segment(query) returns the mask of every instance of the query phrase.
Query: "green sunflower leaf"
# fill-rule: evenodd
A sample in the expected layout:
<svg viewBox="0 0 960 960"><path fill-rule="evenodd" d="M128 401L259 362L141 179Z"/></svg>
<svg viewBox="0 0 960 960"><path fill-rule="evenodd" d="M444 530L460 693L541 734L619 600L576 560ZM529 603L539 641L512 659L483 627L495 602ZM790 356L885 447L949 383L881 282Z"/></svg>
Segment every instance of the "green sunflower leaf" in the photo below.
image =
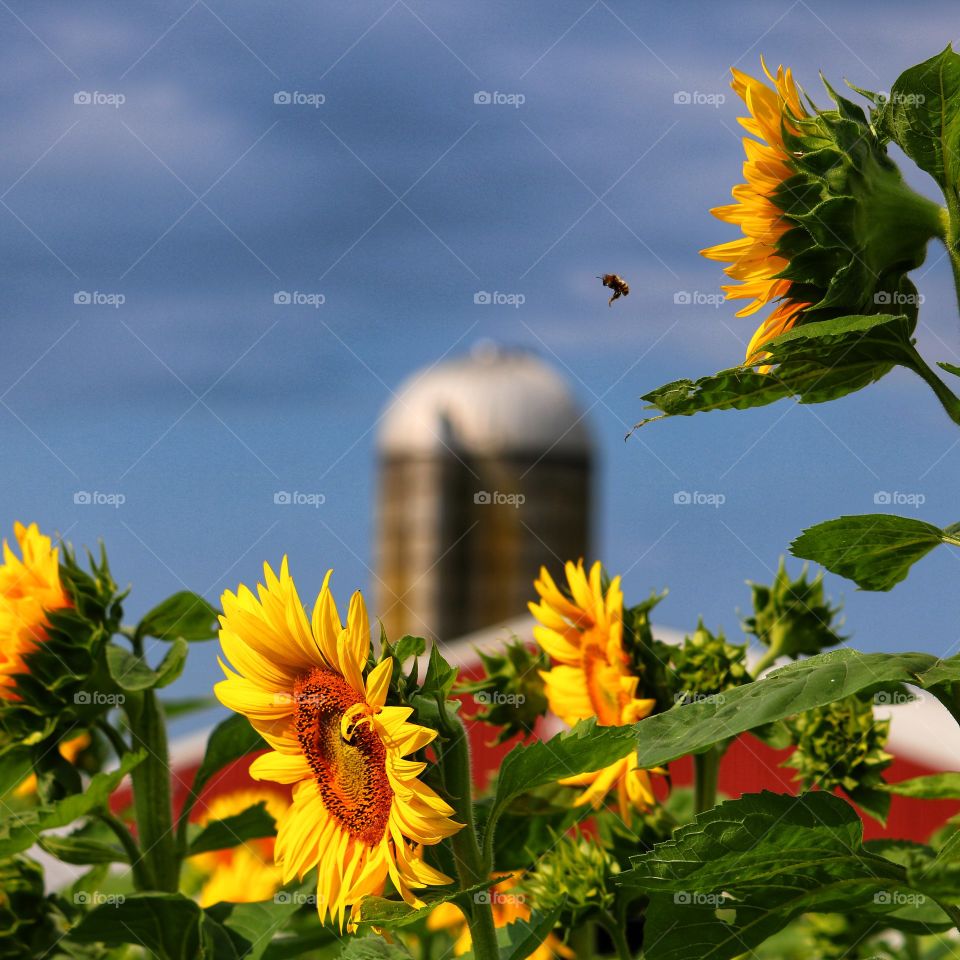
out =
<svg viewBox="0 0 960 960"><path fill-rule="evenodd" d="M224 767L250 753L267 749L267 744L245 716L238 714L233 714L215 727L208 740L205 753L192 785L192 792L198 794L209 780Z"/></svg>
<svg viewBox="0 0 960 960"><path fill-rule="evenodd" d="M214 850L232 848L251 840L276 836L276 822L266 808L265 803L261 801L234 815L209 822L192 840L188 849L189 856Z"/></svg>
<svg viewBox="0 0 960 960"><path fill-rule="evenodd" d="M150 950L160 960L191 960L208 955L203 946L204 937L201 930L204 913L195 902L181 894L137 893L125 896L119 895L94 907L69 933L70 940L82 943L101 943L111 948L127 944L138 944Z"/></svg>
<svg viewBox="0 0 960 960"><path fill-rule="evenodd" d="M204 641L217 637L219 611L206 601L203 597L188 591L182 591L172 595L148 612L140 622L136 629L139 636L151 636L166 640L172 640L180 637L188 641Z"/></svg>
<svg viewBox="0 0 960 960"><path fill-rule="evenodd" d="M483 881L463 889L452 889L445 892L428 893L421 896L425 906L419 908L413 907L401 900L389 899L377 896L368 896L362 901L359 915L356 919L359 924L369 924L379 927L383 926L398 927L406 926L424 918L438 905L450 902L465 895L469 896L482 891L488 891L492 881Z"/></svg>
<svg viewBox="0 0 960 960"><path fill-rule="evenodd" d="M348 939L345 947L338 955L341 960L408 960L412 956L407 950L397 943L390 943L378 935L369 937L355 938Z"/></svg>
<svg viewBox="0 0 960 960"><path fill-rule="evenodd" d="M523 960L533 955L556 925L562 911L562 907L558 907L548 913L533 912L528 920L521 919L508 924L499 931L498 939L500 943L499 960Z"/></svg>
<svg viewBox="0 0 960 960"><path fill-rule="evenodd" d="M894 783L885 783L881 788L889 793L913 798L926 799L960 799L960 773L949 771L925 775Z"/></svg>
<svg viewBox="0 0 960 960"><path fill-rule="evenodd" d="M766 345L769 356L764 362L774 367L768 374L742 365L693 381L685 379L667 384L643 396L649 409L660 410L659 414L641 421L636 427L670 416L686 416L720 409L742 409L766 405L793 396L801 403L820 403L840 398L877 380L888 372L894 364L912 365L914 358L910 337L912 323L906 316L879 314L848 316L805 324L783 334Z"/></svg>
<svg viewBox="0 0 960 960"><path fill-rule="evenodd" d="M665 712L644 719L633 725L639 766L646 768L662 765L685 755L699 753L720 741L855 694L868 692L896 683L908 683L931 689L948 680L943 672L934 668L949 666L948 674L957 666L953 660L939 661L934 655L919 653L890 654L882 653L864 653L844 648L791 663L757 680L712 698L679 705Z"/></svg>
<svg viewBox="0 0 960 960"><path fill-rule="evenodd" d="M905 71L893 84L889 96L876 119L876 126L881 135L894 141L920 167L932 176L943 189L952 205L956 203L960 176L960 57L949 44L946 49L928 60Z"/></svg>
<svg viewBox="0 0 960 960"><path fill-rule="evenodd" d="M129 856L117 845L86 837L45 835L39 838L39 846L48 853L65 863L83 865L105 863L129 863Z"/></svg>
<svg viewBox="0 0 960 960"><path fill-rule="evenodd" d="M98 773L92 777L84 792L69 796L50 804L7 817L0 826L0 857L8 856L27 849L37 842L44 831L66 826L96 809L105 805L110 795L124 777L145 758L145 752L126 754L116 770L106 773Z"/></svg>
<svg viewBox="0 0 960 960"><path fill-rule="evenodd" d="M150 667L145 659L118 645L111 643L106 646L106 659L110 676L121 689L130 692L134 692L167 686L179 677L185 665L188 651L187 641L181 637L176 637L156 669Z"/></svg>
<svg viewBox="0 0 960 960"><path fill-rule="evenodd" d="M855 810L839 798L824 792L807 793L796 797L763 792L723 803L676 830L673 839L656 845L652 851L632 859L632 867L614 881L651 897L645 929L645 956L650 960L685 960L693 955L707 960L728 960L749 952L797 916L806 913L864 912L877 915L880 923L890 914L919 909L932 926L950 921L910 884L906 868L869 850L863 843L863 825ZM933 907L934 916L927 916L927 907Z"/></svg>
<svg viewBox="0 0 960 960"><path fill-rule="evenodd" d="M635 743L635 734L632 727L598 726L595 719L578 722L576 726L548 740L516 745L506 756L501 763L485 832L485 843L492 848L493 834L500 816L514 798L521 794L560 779L601 769L629 755Z"/></svg>
<svg viewBox="0 0 960 960"><path fill-rule="evenodd" d="M920 520L886 514L867 514L855 516L847 516L821 523L807 529L790 545L793 555L819 563L830 571L854 580L861 589L887 591L906 578L912 565L944 541L960 545L956 531L942 529Z"/></svg>

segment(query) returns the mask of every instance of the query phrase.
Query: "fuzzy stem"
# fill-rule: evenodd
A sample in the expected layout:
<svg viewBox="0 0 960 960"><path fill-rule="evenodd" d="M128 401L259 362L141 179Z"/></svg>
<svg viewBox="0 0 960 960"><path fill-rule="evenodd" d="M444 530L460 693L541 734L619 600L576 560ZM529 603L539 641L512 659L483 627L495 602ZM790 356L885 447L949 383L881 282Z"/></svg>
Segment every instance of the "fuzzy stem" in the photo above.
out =
<svg viewBox="0 0 960 960"><path fill-rule="evenodd" d="M138 832L143 856L150 869L156 889L167 892L177 892L179 880L179 860L173 824L171 786L167 740L164 717L155 693L151 689L140 693L138 708L128 711L134 750L144 749L147 757L131 771Z"/></svg>
<svg viewBox="0 0 960 960"><path fill-rule="evenodd" d="M617 953L618 960L633 960L633 954L629 946L623 924L619 922L613 915L605 911L601 917L601 921L613 940Z"/></svg>
<svg viewBox="0 0 960 960"><path fill-rule="evenodd" d="M154 889L155 885L150 871L136 842L124 823L116 817L109 810L105 809L96 814L97 818L107 825L116 836L128 857L132 870L135 889L141 891Z"/></svg>
<svg viewBox="0 0 960 960"><path fill-rule="evenodd" d="M927 364L912 344L909 349L909 360L907 365L917 373L931 388L941 403L950 418L960 426L960 401L937 375Z"/></svg>
<svg viewBox="0 0 960 960"><path fill-rule="evenodd" d="M695 814L702 813L713 808L716 803L718 776L722 751L719 745L715 745L706 751L694 756L695 780Z"/></svg>
<svg viewBox="0 0 960 960"><path fill-rule="evenodd" d="M443 774L457 817L465 826L452 837L451 843L458 876L463 890L490 880L490 872L482 854L476 831L473 803L472 771L467 733L459 718L451 719L448 713L451 739L443 751ZM499 952L490 897L462 897L461 904L469 924L473 945L473 954L476 960L497 960Z"/></svg>

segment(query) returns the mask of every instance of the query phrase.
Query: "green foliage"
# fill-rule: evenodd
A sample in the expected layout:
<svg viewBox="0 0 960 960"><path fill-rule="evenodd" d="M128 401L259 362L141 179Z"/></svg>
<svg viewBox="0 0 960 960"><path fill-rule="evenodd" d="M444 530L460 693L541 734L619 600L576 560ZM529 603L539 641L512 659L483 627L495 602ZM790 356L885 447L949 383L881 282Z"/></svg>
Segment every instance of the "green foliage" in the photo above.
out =
<svg viewBox="0 0 960 960"><path fill-rule="evenodd" d="M200 853L234 847L244 843L249 840L275 836L276 824L273 818L267 811L264 802L260 802L234 815L210 822L200 830L190 843L188 852L190 856Z"/></svg>
<svg viewBox="0 0 960 960"><path fill-rule="evenodd" d="M960 58L949 44L944 51L928 60L905 71L891 87L890 96L883 104L874 119L875 126L882 137L893 141L922 169L931 175L943 189L952 208L957 203L960 186L960 110Z"/></svg>
<svg viewBox="0 0 960 960"><path fill-rule="evenodd" d="M599 911L611 911L617 895L610 879L620 871L618 863L606 848L578 832L555 837L554 843L536 862L534 868L523 876L520 886L539 910L565 915L566 926L570 927Z"/></svg>
<svg viewBox="0 0 960 960"><path fill-rule="evenodd" d="M685 637L684 643L672 650L672 659L678 692L674 695L678 703L685 703L715 695L734 688L750 680L746 667L746 645L729 644L721 631L716 636L705 628L701 620L693 635Z"/></svg>
<svg viewBox="0 0 960 960"><path fill-rule="evenodd" d="M501 930L499 960L525 960L530 957L552 931L560 915L560 907L548 912L539 910L532 912L528 920L521 919L510 923Z"/></svg>
<svg viewBox="0 0 960 960"><path fill-rule="evenodd" d="M35 861L23 856L0 859L0 960L28 960L45 955L47 950L53 947L59 935L50 913L50 905L44 894L44 881L42 868Z"/></svg>
<svg viewBox="0 0 960 960"><path fill-rule="evenodd" d="M902 683L927 686L936 692L944 677L939 671L942 665L958 668L954 660L940 661L930 654L864 654L851 649L840 649L786 665L761 679L738 687L717 697L677 706L667 712L643 719L634 725L638 746L638 764L647 769L675 760L685 755L704 751L719 741L855 694Z"/></svg>
<svg viewBox="0 0 960 960"><path fill-rule="evenodd" d="M128 773L144 760L144 753L128 753L114 772L96 774L91 779L84 792L66 797L54 803L44 804L32 809L8 816L0 827L0 857L6 857L27 849L40 840L42 832L69 825L91 812L105 805L110 795L123 778Z"/></svg>
<svg viewBox="0 0 960 960"><path fill-rule="evenodd" d="M797 748L784 763L796 770L804 788L815 788L830 792L840 788L856 803L881 821L886 819L890 803L890 794L883 792L883 772L894 758L884 750L889 732L889 720L875 720L871 701L852 696L805 711L786 722Z"/></svg>
<svg viewBox="0 0 960 960"><path fill-rule="evenodd" d="M941 543L960 545L960 529L956 526L941 529L921 520L885 514L868 514L842 517L807 528L791 545L791 552L796 556L815 561L833 572L853 580L862 590L887 591L906 578L912 565Z"/></svg>
<svg viewBox="0 0 960 960"><path fill-rule="evenodd" d="M484 678L457 687L457 692L473 693L480 708L476 714L476 719L500 729L495 742L499 744L518 734L529 735L539 717L546 713L548 705L539 671L550 667L549 657L539 649L535 650L519 639L514 638L503 645L500 653L477 652L485 672Z"/></svg>
<svg viewBox="0 0 960 960"><path fill-rule="evenodd" d="M808 793L795 798L764 792L724 803L697 817L693 824L678 828L673 839L634 859L632 869L620 875L619 882L647 893L650 898L645 934L645 956L651 960L679 960L693 955L709 960L727 960L747 952L795 918L805 913L884 912L889 905L909 911L926 905L926 896L911 886L905 868L867 849L862 842L862 822L850 805L826 792ZM937 917L941 923L946 919L938 910Z"/></svg>
<svg viewBox="0 0 960 960"><path fill-rule="evenodd" d="M805 564L797 580L790 580L785 563L782 557L772 585L751 583L753 615L743 620L743 628L746 633L755 637L770 650L772 659L782 656L794 658L817 654L844 641L837 631L839 623L835 623L840 608L832 606L824 593L822 572L809 581Z"/></svg>
<svg viewBox="0 0 960 960"><path fill-rule="evenodd" d="M660 593L653 592L644 602L625 609L623 617L624 647L631 659L631 667L640 679L638 687L645 697L656 699L656 711L668 709L674 704L677 687L676 678L669 664L675 650L672 646L656 639L653 634L650 619L652 611L667 596L667 590Z"/></svg>
<svg viewBox="0 0 960 960"><path fill-rule="evenodd" d="M143 657L137 655L114 643L107 644L105 649L107 665L111 677L119 688L127 692L134 692L167 686L179 677L185 665L188 649L187 641L181 637L176 637L156 669L151 668Z"/></svg>
<svg viewBox="0 0 960 960"><path fill-rule="evenodd" d="M219 611L207 602L203 597L188 591L181 591L170 596L146 614L135 629L138 636L150 636L165 640L205 641L217 637Z"/></svg>

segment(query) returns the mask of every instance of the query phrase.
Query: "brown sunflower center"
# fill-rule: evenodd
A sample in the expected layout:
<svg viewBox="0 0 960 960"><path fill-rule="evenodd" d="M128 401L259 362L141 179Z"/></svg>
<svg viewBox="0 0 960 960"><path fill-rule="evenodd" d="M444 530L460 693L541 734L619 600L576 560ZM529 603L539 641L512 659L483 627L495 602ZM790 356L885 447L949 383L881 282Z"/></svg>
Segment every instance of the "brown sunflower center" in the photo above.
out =
<svg viewBox="0 0 960 960"><path fill-rule="evenodd" d="M312 770L322 798L329 813L358 841L373 847L381 840L387 828L393 795L386 770L386 748L368 718L364 700L342 676L329 670L315 668L297 680L295 687L296 706L294 720L299 742Z"/></svg>

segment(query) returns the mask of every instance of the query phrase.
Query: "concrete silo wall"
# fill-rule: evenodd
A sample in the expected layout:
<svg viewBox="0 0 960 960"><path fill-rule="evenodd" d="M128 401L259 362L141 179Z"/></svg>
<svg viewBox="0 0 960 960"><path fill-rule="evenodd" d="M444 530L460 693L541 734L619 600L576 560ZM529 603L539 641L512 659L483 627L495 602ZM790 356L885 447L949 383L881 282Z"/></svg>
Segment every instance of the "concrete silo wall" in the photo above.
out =
<svg viewBox="0 0 960 960"><path fill-rule="evenodd" d="M590 456L583 454L514 454L495 456L462 455L445 450L432 455L384 455L381 462L376 560L376 609L391 639L410 632L448 640L524 612L528 601L534 598L532 582L542 564L556 574L565 560L590 554L592 479Z"/></svg>

